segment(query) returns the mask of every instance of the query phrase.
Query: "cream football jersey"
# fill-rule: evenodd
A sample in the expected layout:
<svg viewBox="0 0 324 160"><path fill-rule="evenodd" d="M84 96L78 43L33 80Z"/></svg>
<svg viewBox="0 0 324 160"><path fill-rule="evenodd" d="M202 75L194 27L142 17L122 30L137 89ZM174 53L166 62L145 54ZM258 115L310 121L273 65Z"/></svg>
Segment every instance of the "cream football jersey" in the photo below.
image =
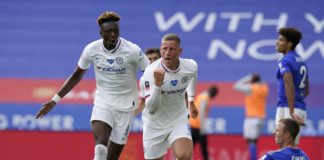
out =
<svg viewBox="0 0 324 160"><path fill-rule="evenodd" d="M169 69L162 63L162 59L160 59L151 64L145 71L143 76L144 86L144 92L146 99L145 107L143 112L142 117L144 123L144 127L147 127L155 129L168 129L173 125L180 120L187 120L189 113L186 105L185 98L185 91L188 95L188 98L192 101L195 94L196 85L197 77L197 71L198 67L196 62L191 59L184 59L180 58L180 63L178 69L174 70ZM165 70L164 80L162 86L158 89L160 90L157 94L156 99L150 98L154 89L159 88L155 85L155 81L153 75L154 71L158 68L160 68ZM155 104L157 108L156 112L152 114L149 110L151 103L150 101L154 101L158 100L158 102L152 104Z"/></svg>
<svg viewBox="0 0 324 160"><path fill-rule="evenodd" d="M145 88L143 76L142 76L139 81L139 97L141 98L145 98L145 91L144 93L145 89Z"/></svg>
<svg viewBox="0 0 324 160"><path fill-rule="evenodd" d="M100 39L91 43L86 46L79 60L78 64L80 68L84 69L88 69L92 63L94 65L94 69L96 81L96 91L94 103L96 106L96 104L105 106L109 106L116 110L123 111L129 111L133 109L137 104L138 91L137 90L137 82L136 73L138 68L144 71L145 67L149 65L149 61L142 51L137 45L122 38L119 38L118 42L115 49L108 51L103 45L103 41L104 40Z"/></svg>

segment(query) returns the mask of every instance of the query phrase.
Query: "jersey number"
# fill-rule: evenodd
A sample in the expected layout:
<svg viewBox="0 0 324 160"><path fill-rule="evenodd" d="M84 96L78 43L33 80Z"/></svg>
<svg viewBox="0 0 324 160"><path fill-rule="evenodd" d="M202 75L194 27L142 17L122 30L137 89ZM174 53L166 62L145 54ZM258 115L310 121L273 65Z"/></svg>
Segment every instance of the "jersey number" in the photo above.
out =
<svg viewBox="0 0 324 160"><path fill-rule="evenodd" d="M302 75L302 79L300 83L299 88L305 88L306 84L305 84L307 72L307 70L305 66L301 66L300 69L300 74Z"/></svg>

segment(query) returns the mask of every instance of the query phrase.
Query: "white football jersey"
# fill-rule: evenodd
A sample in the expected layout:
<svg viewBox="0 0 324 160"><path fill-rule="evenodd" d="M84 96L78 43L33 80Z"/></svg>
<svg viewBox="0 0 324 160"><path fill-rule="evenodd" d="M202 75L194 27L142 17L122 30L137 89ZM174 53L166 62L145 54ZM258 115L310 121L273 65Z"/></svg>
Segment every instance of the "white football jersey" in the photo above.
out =
<svg viewBox="0 0 324 160"><path fill-rule="evenodd" d="M144 93L145 89L145 86L143 76L142 76L139 81L139 97L141 98L145 98L145 91Z"/></svg>
<svg viewBox="0 0 324 160"><path fill-rule="evenodd" d="M138 68L144 70L150 64L148 59L137 45L124 39L120 37L117 44L115 49L109 51L104 47L103 43L103 39L97 40L87 45L84 50L79 60L78 64L80 68L84 69L88 69L90 67L90 63L94 65L95 76L96 80L96 93L95 97L94 104L103 104L104 106L108 106L115 110L124 111L129 111L133 109L133 107L137 106L137 100L138 96L137 83L136 73Z"/></svg>
<svg viewBox="0 0 324 160"><path fill-rule="evenodd" d="M196 62L191 59L184 59L180 58L180 64L177 70L172 70L168 69L162 62L162 58L149 65L145 71L143 76L144 86L144 91L146 99L145 107L143 112L142 117L144 124L144 128L162 129L167 130L173 125L182 120L188 120L189 113L186 105L185 98L185 91L188 95L188 98L192 99L194 98L197 78L197 71L198 67ZM148 102L154 100L149 97L157 86L155 86L155 81L153 75L154 71L158 68L165 69L165 74L163 83L158 94L160 101L156 103L157 105L157 110L154 114L149 113L149 108L152 106L146 106L153 103Z"/></svg>

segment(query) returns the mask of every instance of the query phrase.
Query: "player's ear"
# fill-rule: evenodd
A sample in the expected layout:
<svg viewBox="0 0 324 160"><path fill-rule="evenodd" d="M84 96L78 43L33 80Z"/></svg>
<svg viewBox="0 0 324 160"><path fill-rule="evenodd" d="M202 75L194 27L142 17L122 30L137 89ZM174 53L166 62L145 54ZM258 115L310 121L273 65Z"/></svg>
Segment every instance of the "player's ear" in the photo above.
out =
<svg viewBox="0 0 324 160"><path fill-rule="evenodd" d="M293 48L293 43L292 42L288 42L288 46L289 48Z"/></svg>
<svg viewBox="0 0 324 160"><path fill-rule="evenodd" d="M179 48L179 55L182 53L183 49L184 48Z"/></svg>
<svg viewBox="0 0 324 160"><path fill-rule="evenodd" d="M286 137L284 138L288 138L291 137L291 133L289 132L285 132L284 136Z"/></svg>
<svg viewBox="0 0 324 160"><path fill-rule="evenodd" d="M103 37L101 28L99 31L99 35L102 37Z"/></svg>

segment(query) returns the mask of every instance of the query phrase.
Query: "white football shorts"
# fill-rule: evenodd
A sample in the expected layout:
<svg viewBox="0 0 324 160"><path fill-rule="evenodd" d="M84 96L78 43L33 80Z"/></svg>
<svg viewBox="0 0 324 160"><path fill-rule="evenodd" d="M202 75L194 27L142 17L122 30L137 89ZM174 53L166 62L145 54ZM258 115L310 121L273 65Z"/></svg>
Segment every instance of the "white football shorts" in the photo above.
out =
<svg viewBox="0 0 324 160"><path fill-rule="evenodd" d="M180 138L187 138L191 140L192 140L189 123L188 120L181 122L174 126L173 127L169 132L159 135L159 136L147 139L145 137L143 138L144 154L145 159L156 159L161 157L167 153L167 149L171 146L174 141ZM147 127L144 131L147 135L151 132ZM156 129L152 132L156 133Z"/></svg>
<svg viewBox="0 0 324 160"><path fill-rule="evenodd" d="M111 108L106 106L104 107L99 105L95 105L93 108L91 117L91 121L98 120L106 123L113 128L112 129L110 136L110 140L118 144L122 145L126 144L130 129L131 123L134 117L134 115L133 111L128 112L124 112L111 109Z"/></svg>
<svg viewBox="0 0 324 160"><path fill-rule="evenodd" d="M252 117L248 117L244 119L243 136L246 139L257 140L261 134L262 128L264 125L264 119L262 118Z"/></svg>

